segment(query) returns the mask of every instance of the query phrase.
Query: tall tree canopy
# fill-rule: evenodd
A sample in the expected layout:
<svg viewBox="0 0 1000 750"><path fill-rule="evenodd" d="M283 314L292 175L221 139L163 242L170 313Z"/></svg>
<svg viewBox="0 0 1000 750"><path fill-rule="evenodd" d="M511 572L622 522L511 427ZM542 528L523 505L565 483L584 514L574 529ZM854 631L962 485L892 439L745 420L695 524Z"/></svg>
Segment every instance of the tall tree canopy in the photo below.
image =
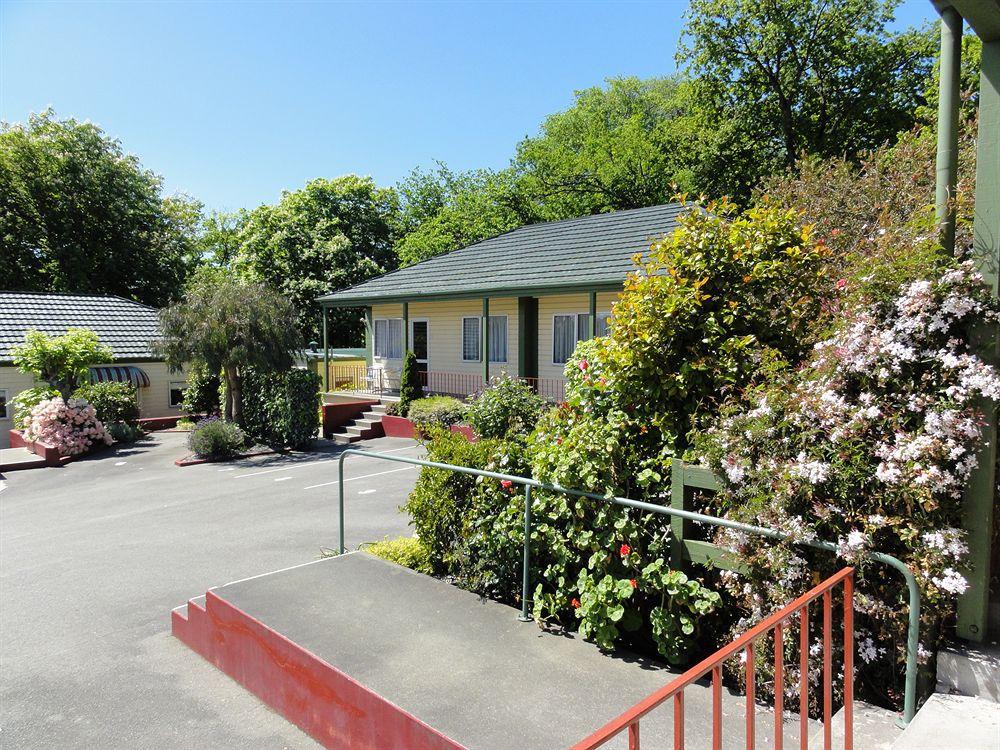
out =
<svg viewBox="0 0 1000 750"><path fill-rule="evenodd" d="M298 191L285 192L278 204L261 206L244 214L235 230L224 217L218 217L210 237L224 253L231 253L231 267L248 278L262 281L289 298L296 312L296 327L306 341L320 337L317 297L332 290L355 284L396 267L396 258L393 248L398 217L398 200L394 189L377 187L371 178L348 175L332 179L315 179ZM357 312L332 311L331 341L344 344L356 342L360 329Z"/></svg>
<svg viewBox="0 0 1000 750"><path fill-rule="evenodd" d="M60 291L112 294L159 306L176 296L199 257L197 241L201 204L182 195L163 199L161 178L148 170L96 125L71 119L59 120L51 110L30 117L27 123L0 125L0 279L4 288L31 291Z"/></svg>
<svg viewBox="0 0 1000 750"><path fill-rule="evenodd" d="M781 166L792 166L801 152L852 158L891 139L914 124L936 51L934 31L927 29L893 33L888 27L898 0L692 0L677 58L694 82L699 102L716 122L737 125L733 137L749 137L754 141L759 175L771 173Z"/></svg>
<svg viewBox="0 0 1000 750"><path fill-rule="evenodd" d="M403 206L402 227L407 232L396 248L402 265L408 265L481 240L538 220L538 209L528 196L517 172L513 168L499 171L481 170L457 174L439 162L433 171L414 170L398 187Z"/></svg>
<svg viewBox="0 0 1000 750"><path fill-rule="evenodd" d="M592 87L576 92L574 105L545 119L537 136L525 139L518 147L516 161L528 189L543 208L546 218L563 218L613 210L637 208L665 203L675 191L674 184L685 190L695 188L700 138L687 83L675 78L640 79L631 77L608 79L606 87Z"/></svg>

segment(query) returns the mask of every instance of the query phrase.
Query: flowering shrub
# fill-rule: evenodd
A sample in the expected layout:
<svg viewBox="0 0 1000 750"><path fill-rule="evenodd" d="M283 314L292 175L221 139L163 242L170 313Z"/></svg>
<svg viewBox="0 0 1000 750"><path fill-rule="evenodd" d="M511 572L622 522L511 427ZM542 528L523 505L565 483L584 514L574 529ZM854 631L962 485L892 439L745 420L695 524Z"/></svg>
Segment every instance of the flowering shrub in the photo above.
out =
<svg viewBox="0 0 1000 750"><path fill-rule="evenodd" d="M513 434L526 434L532 431L539 417L546 407L545 401L535 393L529 385L504 373L491 379L487 387L480 392L468 407L466 417L480 438L503 438Z"/></svg>
<svg viewBox="0 0 1000 750"><path fill-rule="evenodd" d="M59 396L39 403L33 408L25 432L25 438L30 441L40 441L57 448L64 455L80 455L95 445L101 443L110 445L113 440L97 417L93 406L83 400L71 398L65 401Z"/></svg>
<svg viewBox="0 0 1000 750"><path fill-rule="evenodd" d="M188 436L188 446L196 455L211 458L226 458L235 455L246 443L247 438L244 432L234 423L223 421L216 417L200 420Z"/></svg>
<svg viewBox="0 0 1000 750"><path fill-rule="evenodd" d="M21 391L12 401L13 410L12 421L15 429L26 429L30 422L32 410L40 403L54 398L60 395L58 390L49 386L37 386L33 388Z"/></svg>
<svg viewBox="0 0 1000 750"><path fill-rule="evenodd" d="M837 540L841 561L789 545L770 546L732 531L721 533L718 541L738 551L753 573L751 580L724 573L726 591L742 605L745 615L735 626L740 631L807 588L814 571L829 573L846 562L859 566L858 627L860 685L888 685L887 691L869 698L890 703L895 697L895 663L903 659L905 608L901 604L902 580L867 562L865 552L872 549L900 557L915 571L925 598L923 635L931 635L967 584L959 572L966 547L960 527L962 489L975 465L982 418L975 399L1000 400L1000 375L976 355L968 342L971 327L998 321L997 306L970 264L961 264L933 278L908 282L887 298L868 297L846 314L830 338L819 343L806 365L747 392L741 402L728 406L717 426L699 437L695 451L710 462L726 485L714 501L726 516L783 529L797 538Z"/></svg>
<svg viewBox="0 0 1000 750"><path fill-rule="evenodd" d="M138 421L140 414L138 403L136 386L128 382L115 382L111 381L89 384L78 388L73 394L73 398L85 400L93 406L99 419L107 426L117 423L125 423L132 424Z"/></svg>

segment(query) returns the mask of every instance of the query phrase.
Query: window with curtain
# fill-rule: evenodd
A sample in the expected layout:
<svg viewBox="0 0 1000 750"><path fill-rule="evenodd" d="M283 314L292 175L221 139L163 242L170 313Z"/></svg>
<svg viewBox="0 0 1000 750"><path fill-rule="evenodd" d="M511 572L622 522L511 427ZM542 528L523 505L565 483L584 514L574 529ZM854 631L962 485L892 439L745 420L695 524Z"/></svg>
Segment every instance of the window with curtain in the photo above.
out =
<svg viewBox="0 0 1000 750"><path fill-rule="evenodd" d="M497 363L506 363L508 355L508 328L506 315L489 317L489 352L490 362ZM462 361L481 361L481 317L463 317L462 322Z"/></svg>
<svg viewBox="0 0 1000 750"><path fill-rule="evenodd" d="M508 354L507 318L506 314L501 316L489 316L489 322L490 326L489 333L489 352L490 362L497 363L506 363Z"/></svg>
<svg viewBox="0 0 1000 750"><path fill-rule="evenodd" d="M464 317L462 321L462 357L463 361L480 361L481 357L480 352L480 317Z"/></svg>
<svg viewBox="0 0 1000 750"><path fill-rule="evenodd" d="M390 359L401 359L403 355L402 349L403 329L403 322L401 318L394 319L375 319L374 324L374 352L376 357Z"/></svg>
<svg viewBox="0 0 1000 750"><path fill-rule="evenodd" d="M579 325L577 315L555 315L553 319L553 364L566 364L576 345Z"/></svg>
<svg viewBox="0 0 1000 750"><path fill-rule="evenodd" d="M575 347L577 342L586 340L590 338L590 317L589 313L554 315L553 364L565 364ZM600 313L596 320L596 336L604 336L608 334L611 323L611 315L607 313Z"/></svg>

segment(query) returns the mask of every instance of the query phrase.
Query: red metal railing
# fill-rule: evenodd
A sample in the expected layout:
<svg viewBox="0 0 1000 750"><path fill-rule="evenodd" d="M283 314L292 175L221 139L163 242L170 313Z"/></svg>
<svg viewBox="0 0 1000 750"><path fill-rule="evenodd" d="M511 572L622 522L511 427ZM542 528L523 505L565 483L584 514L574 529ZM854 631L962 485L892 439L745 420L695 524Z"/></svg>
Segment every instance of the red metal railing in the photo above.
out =
<svg viewBox="0 0 1000 750"><path fill-rule="evenodd" d="M754 652L756 642L772 631L775 639L774 710L774 749L783 749L784 634L797 615L800 639L799 692L800 750L809 750L808 713L809 605L820 598L823 604L823 694L822 698L823 716L824 750L832 750L832 695L833 675L832 652L832 591L838 584L843 583L844 693L844 750L853 750L853 568L844 568L760 623L725 647L693 667L574 746L570 750L593 750L627 730L629 750L640 750L639 720L668 700L673 700L673 748L677 750L684 748L684 689L711 672L712 710L712 749L722 749L722 663L743 651L745 655L746 705L746 749L753 750L756 746L755 683Z"/></svg>
<svg viewBox="0 0 1000 750"><path fill-rule="evenodd" d="M375 395L398 395L399 375L379 367L359 365L331 365L329 369L330 391L347 391ZM463 398L476 394L483 388L483 374L440 371L426 371L419 373L425 393ZM565 400L565 381L560 378L520 378L546 400L557 402Z"/></svg>

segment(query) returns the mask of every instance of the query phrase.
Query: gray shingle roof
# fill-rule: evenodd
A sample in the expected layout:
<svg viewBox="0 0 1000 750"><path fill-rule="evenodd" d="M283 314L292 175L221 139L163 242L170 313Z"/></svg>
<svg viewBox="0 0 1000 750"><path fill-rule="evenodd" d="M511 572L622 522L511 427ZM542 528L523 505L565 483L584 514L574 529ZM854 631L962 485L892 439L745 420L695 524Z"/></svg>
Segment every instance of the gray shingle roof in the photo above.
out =
<svg viewBox="0 0 1000 750"><path fill-rule="evenodd" d="M509 296L537 289L576 288L612 288L621 284L633 266L632 258L635 253L647 251L652 241L675 230L677 215L685 209L679 204L663 205L525 226L506 233L320 297L320 301L344 305L368 304L372 302L504 293Z"/></svg>
<svg viewBox="0 0 1000 750"><path fill-rule="evenodd" d="M0 292L0 362L11 362L13 346L23 343L25 334L30 329L36 329L51 335L61 335L70 327L80 327L92 329L97 333L101 341L111 347L117 361L156 358L149 343L159 335L159 329L156 309L120 297L14 292Z"/></svg>

